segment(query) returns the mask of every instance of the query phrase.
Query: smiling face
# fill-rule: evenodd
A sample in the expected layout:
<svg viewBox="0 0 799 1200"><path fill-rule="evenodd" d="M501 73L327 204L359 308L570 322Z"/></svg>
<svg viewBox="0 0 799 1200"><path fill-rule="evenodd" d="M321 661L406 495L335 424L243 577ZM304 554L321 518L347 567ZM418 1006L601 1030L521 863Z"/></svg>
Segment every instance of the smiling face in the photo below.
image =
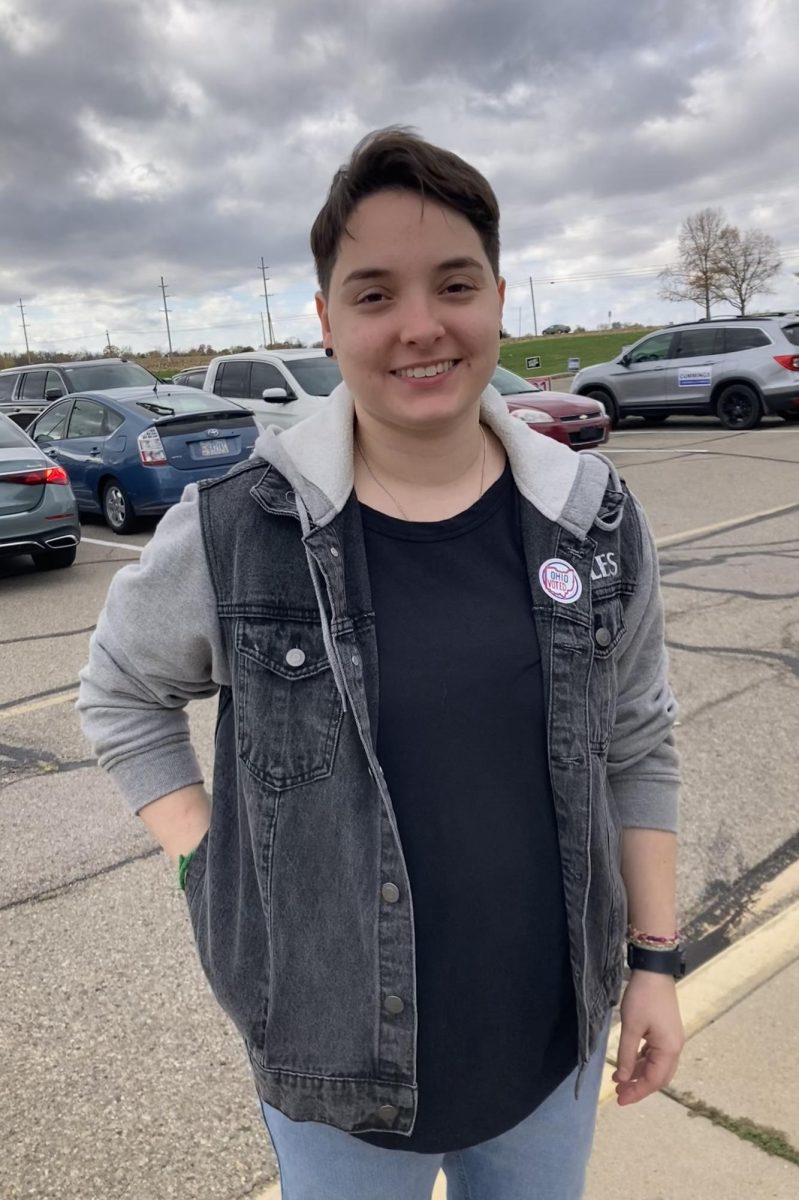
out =
<svg viewBox="0 0 799 1200"><path fill-rule="evenodd" d="M407 191L382 191L366 197L353 212L333 269L327 297L316 295L325 346L333 346L343 376L354 397L358 414L401 429L444 428L475 410L497 363L505 281L495 278L476 229L461 214Z"/></svg>

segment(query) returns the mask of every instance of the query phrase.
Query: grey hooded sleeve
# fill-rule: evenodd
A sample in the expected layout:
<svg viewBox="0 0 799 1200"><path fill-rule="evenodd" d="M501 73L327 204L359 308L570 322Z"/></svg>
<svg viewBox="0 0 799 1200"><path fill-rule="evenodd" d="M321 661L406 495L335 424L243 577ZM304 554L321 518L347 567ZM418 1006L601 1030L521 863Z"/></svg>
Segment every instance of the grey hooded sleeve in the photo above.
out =
<svg viewBox="0 0 799 1200"><path fill-rule="evenodd" d="M138 563L123 567L115 576L90 643L89 662L80 673L80 690L77 705L84 733L91 744L101 766L108 771L135 813L151 801L180 788L203 780L190 738L185 707L189 700L212 696L221 684L229 683L229 673L218 626L215 598L202 540L197 487L189 484L180 503L166 513Z"/></svg>
<svg viewBox="0 0 799 1200"><path fill-rule="evenodd" d="M626 631L618 652L618 698L615 723L608 756L608 778L624 826L653 828L676 832L678 819L679 761L672 730L677 714L677 706L669 684L667 655L664 638L664 615L655 542L645 514L634 497L630 497L636 508L642 540L642 560L638 585L625 610Z"/></svg>

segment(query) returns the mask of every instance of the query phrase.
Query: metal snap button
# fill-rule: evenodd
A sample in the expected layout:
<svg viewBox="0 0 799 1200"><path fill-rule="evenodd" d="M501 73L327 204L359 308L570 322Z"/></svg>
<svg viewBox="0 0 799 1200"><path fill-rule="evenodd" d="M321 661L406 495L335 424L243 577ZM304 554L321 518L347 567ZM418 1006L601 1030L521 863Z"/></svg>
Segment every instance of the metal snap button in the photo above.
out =
<svg viewBox="0 0 799 1200"><path fill-rule="evenodd" d="M397 902L400 897L400 891L396 884L389 882L382 884L381 892L382 898L388 903L392 904Z"/></svg>
<svg viewBox="0 0 799 1200"><path fill-rule="evenodd" d="M385 998L384 1005L385 1010L392 1015L399 1015L404 1009L404 1003L402 999L395 995L390 995Z"/></svg>
<svg viewBox="0 0 799 1200"><path fill-rule="evenodd" d="M609 646L612 640L612 634L606 627L599 627L595 633L595 640L598 646L602 648Z"/></svg>
<svg viewBox="0 0 799 1200"><path fill-rule="evenodd" d="M288 665L295 668L301 667L306 662L306 656L303 650L298 647L290 649L285 656L285 660Z"/></svg>
<svg viewBox="0 0 799 1200"><path fill-rule="evenodd" d="M357 667L359 667L361 662L360 656L357 654L353 654L351 658L352 664Z"/></svg>
<svg viewBox="0 0 799 1200"><path fill-rule="evenodd" d="M339 557L339 552L337 548L336 547L332 547L331 546L330 551L331 556L335 558Z"/></svg>
<svg viewBox="0 0 799 1200"><path fill-rule="evenodd" d="M387 1124L391 1124L396 1118L398 1114L398 1110L396 1106L389 1104L384 1104L378 1110L378 1115L381 1120Z"/></svg>

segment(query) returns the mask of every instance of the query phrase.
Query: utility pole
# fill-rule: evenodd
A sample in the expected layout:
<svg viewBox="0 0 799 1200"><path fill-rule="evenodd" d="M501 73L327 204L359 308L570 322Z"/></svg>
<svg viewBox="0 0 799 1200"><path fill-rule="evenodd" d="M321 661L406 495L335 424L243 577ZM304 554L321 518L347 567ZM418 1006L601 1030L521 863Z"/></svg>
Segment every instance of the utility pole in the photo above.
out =
<svg viewBox="0 0 799 1200"><path fill-rule="evenodd" d="M25 315L22 298L20 298L18 307L20 308L23 330L25 339L27 358L29 365L32 359L31 358L29 346L27 329L25 319Z"/></svg>
<svg viewBox="0 0 799 1200"><path fill-rule="evenodd" d="M266 311L269 334L269 345L273 344L275 339L269 306L269 295L267 289L267 282L268 278L266 274L267 267L265 266L263 256L261 256L261 266L266 307Z"/></svg>
<svg viewBox="0 0 799 1200"><path fill-rule="evenodd" d="M106 328L106 334L108 349L110 354L113 352L111 343L110 338L109 332Z"/></svg>
<svg viewBox="0 0 799 1200"><path fill-rule="evenodd" d="M160 278L160 283L162 295L169 349L169 357L173 357L173 352L171 338L171 334L168 317L169 313L166 300L166 286L164 282L163 275Z"/></svg>
<svg viewBox="0 0 799 1200"><path fill-rule="evenodd" d="M538 336L536 311L533 281L532 276L529 276L529 282L531 295L534 330L534 336Z"/></svg>
<svg viewBox="0 0 799 1200"><path fill-rule="evenodd" d="M263 312L259 313L261 323L262 333L262 337L263 345L266 350L267 347L266 333L264 326L264 317Z"/></svg>

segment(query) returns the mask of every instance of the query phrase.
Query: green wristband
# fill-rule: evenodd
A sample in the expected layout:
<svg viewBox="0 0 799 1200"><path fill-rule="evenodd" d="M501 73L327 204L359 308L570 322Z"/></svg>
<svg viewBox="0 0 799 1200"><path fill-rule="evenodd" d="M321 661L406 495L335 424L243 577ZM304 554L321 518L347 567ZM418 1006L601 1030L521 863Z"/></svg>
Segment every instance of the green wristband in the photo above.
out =
<svg viewBox="0 0 799 1200"><path fill-rule="evenodd" d="M180 890L185 891L185 883L188 867L197 850L193 850L186 855L180 855L178 861L178 880Z"/></svg>

